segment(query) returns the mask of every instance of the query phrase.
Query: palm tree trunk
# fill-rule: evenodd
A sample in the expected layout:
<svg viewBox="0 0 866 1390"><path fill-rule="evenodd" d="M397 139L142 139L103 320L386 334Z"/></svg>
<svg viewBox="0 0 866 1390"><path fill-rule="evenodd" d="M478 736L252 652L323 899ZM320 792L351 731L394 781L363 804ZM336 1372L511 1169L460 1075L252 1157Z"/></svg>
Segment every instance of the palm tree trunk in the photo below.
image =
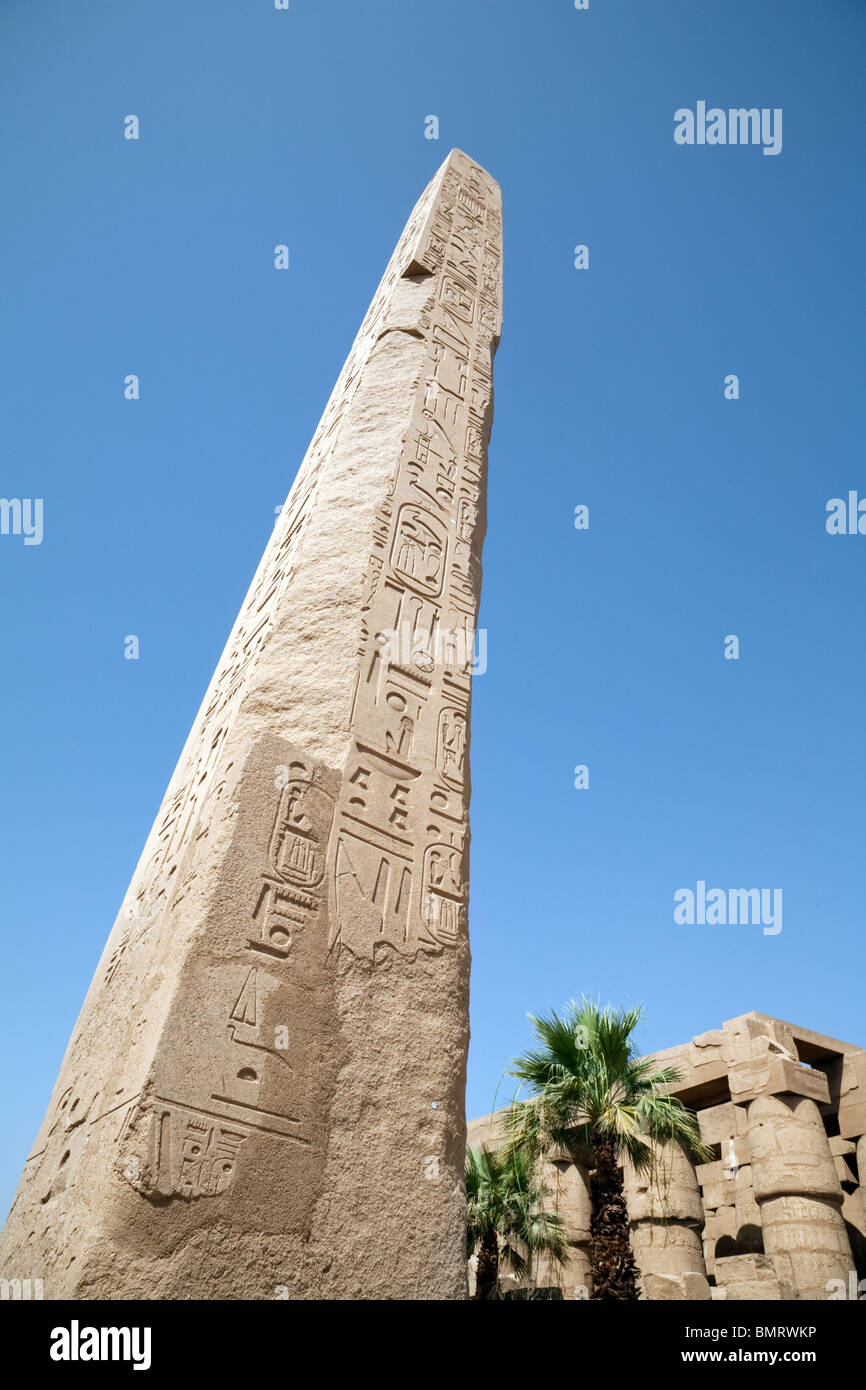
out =
<svg viewBox="0 0 866 1390"><path fill-rule="evenodd" d="M489 1230L483 1238L479 1250L476 1274L476 1286L475 1299L480 1300L494 1300L498 1298L499 1246L496 1230Z"/></svg>
<svg viewBox="0 0 866 1390"><path fill-rule="evenodd" d="M592 1300L637 1301L637 1271L629 1240L628 1216L614 1142L606 1137L596 1138L594 1149L595 1167L590 1179L592 1207L591 1222L591 1264L593 1285Z"/></svg>

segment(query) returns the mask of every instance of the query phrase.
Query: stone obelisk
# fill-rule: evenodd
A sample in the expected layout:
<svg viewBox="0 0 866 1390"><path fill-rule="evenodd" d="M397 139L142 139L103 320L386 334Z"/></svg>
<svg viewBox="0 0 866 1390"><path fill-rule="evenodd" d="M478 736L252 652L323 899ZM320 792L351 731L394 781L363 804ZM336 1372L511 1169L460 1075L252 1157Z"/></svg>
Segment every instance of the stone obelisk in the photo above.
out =
<svg viewBox="0 0 866 1390"><path fill-rule="evenodd" d="M170 784L87 996L0 1242L0 1275L43 1280L45 1298L461 1298L466 1290L463 1166L469 958L467 930L470 681L485 517L486 452L492 417L492 362L501 322L501 226L499 186L465 154L453 150L416 205L368 311L270 540Z"/></svg>

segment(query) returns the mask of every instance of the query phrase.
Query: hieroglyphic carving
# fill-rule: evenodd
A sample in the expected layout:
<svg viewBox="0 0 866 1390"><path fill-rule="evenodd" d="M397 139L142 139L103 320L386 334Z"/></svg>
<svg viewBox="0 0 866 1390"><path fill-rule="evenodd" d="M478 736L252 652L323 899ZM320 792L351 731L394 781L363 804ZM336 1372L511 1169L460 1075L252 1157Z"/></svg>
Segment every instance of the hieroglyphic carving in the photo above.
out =
<svg viewBox="0 0 866 1390"><path fill-rule="evenodd" d="M86 1140L89 1127L98 1112L99 1090L77 1077L60 1094L45 1120L36 1143L27 1160L27 1166L33 1169L40 1187L39 1202L45 1204L62 1192L73 1178Z"/></svg>
<svg viewBox="0 0 866 1390"><path fill-rule="evenodd" d="M307 933L325 960L327 902L325 880L328 847L336 799L324 784L324 770L314 759L297 756L278 768L276 806L267 845L266 862L249 902L250 924L246 939L248 960L242 969L242 977L228 1002L220 1077L208 1100L214 1111L280 1138L307 1142L300 1119L292 1111L292 1096L298 1082L288 1036L280 1043L277 1026L281 1017L285 1027L285 1009L269 1007L270 999L280 1000L301 935Z"/></svg>
<svg viewBox="0 0 866 1390"><path fill-rule="evenodd" d="M421 914L432 936L441 945L454 945L467 925L468 884L465 872L463 849L453 844L435 843L425 849Z"/></svg>
<svg viewBox="0 0 866 1390"><path fill-rule="evenodd" d="M262 877L258 898L253 911L256 933L249 938L250 949L267 955L285 958L289 955L295 932L303 929L320 908L322 899L321 886L325 873L327 848L334 811L334 800L317 781L315 767L311 762L297 761L285 770L289 779L281 791L268 849L269 869Z"/></svg>
<svg viewBox="0 0 866 1390"><path fill-rule="evenodd" d="M239 962L229 973L221 1027L218 1011L198 1027L196 1055L180 1087L169 1051L167 1068L156 1071L151 1094L133 1099L124 1122L116 1164L126 1180L149 1199L219 1197L230 1188L245 1140L254 1134L294 1144L309 1145L301 1113L305 1078L299 1074L287 1025L292 1013L286 990L303 934L307 931L323 963L327 953L326 855L335 807L336 778L315 761L282 744L277 749L287 761L275 765L272 751L258 750L249 763L240 793L239 822L243 860L259 871L242 877L247 906L237 923L232 909L224 910L218 894L214 904L214 927L228 930ZM263 800L273 808L265 822L257 812Z"/></svg>
<svg viewBox="0 0 866 1390"><path fill-rule="evenodd" d="M364 592L358 677L351 719L353 743L337 814L331 858L335 898L330 942L343 954L376 960L384 947L407 955L452 946L466 930L468 825L467 807L470 680L480 579L480 549L484 525L484 475L492 405L492 358L498 340L501 296L501 226L496 185L466 157L455 153L447 164L406 274L427 274L432 282L416 329L426 338L426 361L420 384L406 383L415 394L411 427L391 486L376 515Z"/></svg>
<svg viewBox="0 0 866 1390"><path fill-rule="evenodd" d="M396 521L392 557L392 569L399 579L410 589L424 595L435 597L441 592L448 540L443 523L431 513L409 502L401 508Z"/></svg>
<svg viewBox="0 0 866 1390"><path fill-rule="evenodd" d="M437 770L445 781L451 785L462 789L465 783L465 761L468 733L466 712L450 706L443 706L440 715L437 748Z"/></svg>
<svg viewBox="0 0 866 1390"><path fill-rule="evenodd" d="M235 624L171 782L123 906L122 915L133 923L129 936L144 931L155 916L179 902L180 867L192 839L208 834L202 811L219 766L227 734L239 706L253 681L257 659L265 644L294 569L294 557L315 501L318 484L339 438L340 429L363 374L364 366L382 331L400 278L412 272L428 274L435 264L436 225L450 230L447 211L436 208L442 179L435 180L417 205L398 243L335 386ZM434 534L424 537L422 520L405 513L404 562L418 566L420 591L426 592L445 556L437 557L437 542L444 547L444 538L433 520ZM113 964L112 975L118 966L122 950ZM422 528L413 536L413 522Z"/></svg>
<svg viewBox="0 0 866 1390"><path fill-rule="evenodd" d="M153 1103L131 1108L125 1118L119 1137L118 1167L126 1181L150 1199L176 1197L188 1199L219 1196L232 1185L240 1152L250 1131L191 1107L157 1099Z"/></svg>

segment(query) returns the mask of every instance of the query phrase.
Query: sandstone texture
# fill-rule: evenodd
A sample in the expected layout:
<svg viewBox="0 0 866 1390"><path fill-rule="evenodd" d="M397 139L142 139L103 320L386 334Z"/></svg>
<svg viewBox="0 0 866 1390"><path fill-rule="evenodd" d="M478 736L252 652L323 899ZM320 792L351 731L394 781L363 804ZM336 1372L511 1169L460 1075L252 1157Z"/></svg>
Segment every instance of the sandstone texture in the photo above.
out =
<svg viewBox="0 0 866 1390"><path fill-rule="evenodd" d="M501 218L498 186L470 157L453 150L417 204L368 311L261 561L170 784L91 985L0 1242L0 1274L43 1279L45 1297L213 1299L465 1298L464 1087L468 1032L468 766L471 668L485 518L486 452L492 417L492 366L501 316Z"/></svg>

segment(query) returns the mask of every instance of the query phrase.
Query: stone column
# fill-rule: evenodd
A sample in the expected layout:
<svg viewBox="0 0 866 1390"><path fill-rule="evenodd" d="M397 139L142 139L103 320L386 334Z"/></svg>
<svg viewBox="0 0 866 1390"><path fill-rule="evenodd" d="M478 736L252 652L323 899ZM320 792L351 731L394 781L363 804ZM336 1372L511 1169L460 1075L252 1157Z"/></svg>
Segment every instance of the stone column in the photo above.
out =
<svg viewBox="0 0 866 1390"><path fill-rule="evenodd" d="M562 1289L564 1299L586 1299L591 1292L590 1253L589 1249L590 1237L591 1202L587 1172L584 1167L564 1158L560 1160L548 1160L543 1163L541 1177L544 1188L543 1201L545 1208L556 1212L563 1220L569 1245L569 1258L566 1266L561 1266L548 1259L540 1260L535 1281L537 1287L558 1286Z"/></svg>
<svg viewBox="0 0 866 1390"><path fill-rule="evenodd" d="M709 1295L702 1243L704 1212L694 1163L681 1145L652 1143L657 1162L651 1174L638 1174L627 1161L624 1167L624 1185L630 1223L632 1246L641 1277L643 1296L650 1300L666 1298L707 1299Z"/></svg>
<svg viewBox="0 0 866 1390"><path fill-rule="evenodd" d="M843 1197L828 1140L817 1104L807 1097L789 1094L761 1095L749 1102L749 1145L755 1196L760 1208L765 1253L772 1257L778 1277L794 1286L801 1299L827 1299L829 1281L841 1279L847 1284L853 1261L841 1211Z"/></svg>
<svg viewBox="0 0 866 1390"><path fill-rule="evenodd" d="M498 185L465 154L453 150L417 204L379 286L271 537L171 782L88 994L0 1244L0 1273L43 1277L45 1298L181 1298L456 1299L465 1297L464 1095L468 1029L468 753L471 675L486 507L486 452L492 417L492 362L501 326L501 217Z"/></svg>

